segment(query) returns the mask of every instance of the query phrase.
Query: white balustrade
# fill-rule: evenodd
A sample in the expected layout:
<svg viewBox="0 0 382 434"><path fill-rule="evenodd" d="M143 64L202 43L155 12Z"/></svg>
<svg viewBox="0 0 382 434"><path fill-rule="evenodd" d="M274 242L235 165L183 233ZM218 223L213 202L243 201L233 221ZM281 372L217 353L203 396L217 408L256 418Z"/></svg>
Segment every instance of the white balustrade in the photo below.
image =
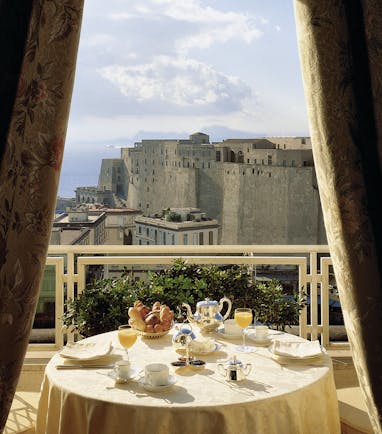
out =
<svg viewBox="0 0 382 434"><path fill-rule="evenodd" d="M310 320L308 324L308 313L306 308L300 313L299 330L300 337L314 339L320 338L322 344L326 347L332 346L329 335L329 281L331 261L327 245L232 245L196 246L120 246L98 245L86 246L50 245L48 252L47 265L55 266L55 344L30 344L29 349L57 349L63 346L65 333L68 342L73 341L73 334L67 331L63 331L62 317L64 310L64 304L67 299L72 299L85 288L86 266L93 265L113 266L118 265L134 266L163 265L172 264L174 260L181 258L190 263L207 264L233 264L253 266L256 271L257 266L271 265L278 265L295 266L298 270L298 286L300 293L308 293L310 297ZM318 296L321 302L319 306Z"/></svg>

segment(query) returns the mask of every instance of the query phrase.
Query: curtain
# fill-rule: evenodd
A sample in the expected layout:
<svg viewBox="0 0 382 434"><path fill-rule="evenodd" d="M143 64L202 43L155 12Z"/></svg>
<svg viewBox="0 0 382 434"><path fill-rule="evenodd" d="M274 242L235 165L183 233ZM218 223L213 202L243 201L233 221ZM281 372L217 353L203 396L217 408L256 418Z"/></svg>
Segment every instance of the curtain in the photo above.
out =
<svg viewBox="0 0 382 434"><path fill-rule="evenodd" d="M55 205L73 85L83 6L83 0L32 0L26 1L0 0L0 44L2 55L0 74L1 107L0 112L0 338L0 433L4 429L26 352L35 311L42 274L45 263Z"/></svg>
<svg viewBox="0 0 382 434"><path fill-rule="evenodd" d="M345 324L361 389L366 400L370 418L375 432L382 433L382 289L381 285L382 259L381 171L382 159L382 2L378 0L294 0L298 42L317 177L328 240L343 311Z"/></svg>

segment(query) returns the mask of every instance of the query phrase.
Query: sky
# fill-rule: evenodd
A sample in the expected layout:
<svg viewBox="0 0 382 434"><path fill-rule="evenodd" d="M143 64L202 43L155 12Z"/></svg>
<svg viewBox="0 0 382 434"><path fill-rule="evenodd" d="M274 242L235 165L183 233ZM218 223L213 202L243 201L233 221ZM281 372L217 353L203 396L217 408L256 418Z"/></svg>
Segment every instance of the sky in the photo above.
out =
<svg viewBox="0 0 382 434"><path fill-rule="evenodd" d="M64 196L73 195L74 186L96 185L102 158L120 157L120 146L131 146L142 139L169 138L188 138L189 134L199 131L209 134L211 142L236 137L283 136L309 136L309 131L299 62L292 0L107 0L87 0L85 4L76 72L59 193Z"/></svg>

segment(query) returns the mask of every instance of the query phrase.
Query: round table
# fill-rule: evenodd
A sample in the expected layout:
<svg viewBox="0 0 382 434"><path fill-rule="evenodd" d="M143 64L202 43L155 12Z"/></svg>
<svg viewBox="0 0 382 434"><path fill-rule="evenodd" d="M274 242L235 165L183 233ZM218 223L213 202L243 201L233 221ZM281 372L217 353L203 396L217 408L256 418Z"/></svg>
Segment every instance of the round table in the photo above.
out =
<svg viewBox="0 0 382 434"><path fill-rule="evenodd" d="M272 359L267 347L257 347L254 353L240 353L235 350L241 340L229 340L217 333L210 334L221 348L214 352L201 358L207 362L205 368L197 370L185 368L175 369L169 363L179 358L172 345L173 328L169 334L157 339L138 338L136 344L128 351L134 367L143 369L146 364L156 362L169 364L171 374L177 381L172 387L158 393L145 391L138 377L124 384L116 384L109 369L57 369L56 365L63 363L64 359L57 353L49 362L45 371L36 423L36 434L214 434L277 434L340 434L338 406L331 361L327 355L319 363L282 365ZM235 355L244 363L252 363L252 370L245 380L238 382L227 381L217 370L217 364ZM123 351L118 342L116 331L87 338L86 342L113 343L113 357L123 357ZM271 339L301 340L301 338L285 333L273 332ZM247 339L247 344L254 345L251 340Z"/></svg>

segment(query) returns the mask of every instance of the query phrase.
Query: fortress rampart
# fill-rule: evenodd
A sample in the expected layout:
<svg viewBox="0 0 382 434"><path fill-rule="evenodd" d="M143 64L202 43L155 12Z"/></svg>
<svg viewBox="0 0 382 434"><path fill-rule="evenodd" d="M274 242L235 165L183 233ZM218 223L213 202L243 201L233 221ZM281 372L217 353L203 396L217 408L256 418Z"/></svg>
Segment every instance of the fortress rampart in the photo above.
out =
<svg viewBox="0 0 382 434"><path fill-rule="evenodd" d="M154 214L168 207L194 207L202 209L212 218L217 219L220 225L219 242L225 244L326 244L326 238L311 151L309 138L277 138L279 143L274 143L267 139L230 139L222 142L210 144L207 135L198 132L187 140L145 140L135 144L134 148L121 148L121 158L128 176L128 189L127 202L129 207L140 209L146 215Z"/></svg>

